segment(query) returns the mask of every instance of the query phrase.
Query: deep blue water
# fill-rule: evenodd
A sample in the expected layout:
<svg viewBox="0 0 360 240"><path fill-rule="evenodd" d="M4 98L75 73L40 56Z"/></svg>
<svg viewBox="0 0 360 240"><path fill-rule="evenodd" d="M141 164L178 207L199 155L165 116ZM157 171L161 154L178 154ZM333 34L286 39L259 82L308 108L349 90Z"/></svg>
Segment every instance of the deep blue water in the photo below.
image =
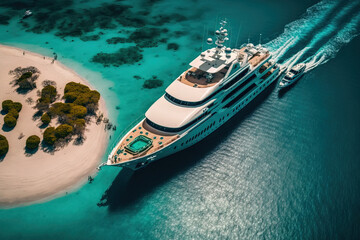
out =
<svg viewBox="0 0 360 240"><path fill-rule="evenodd" d="M280 62L289 66L302 61L307 61L309 72L297 83L286 92L279 92L274 84L243 111L202 142L185 151L157 162L136 173L116 168L102 168L93 182L66 196L44 203L4 210L0 210L0 239L250 239L360 239L360 233L360 124L359 63L360 39L356 37L360 32L360 1L289 1L281 0L229 1L110 1L1 1L0 43L16 46L49 55L55 51L61 61L74 69L100 91L106 102L111 119L118 127L108 148L130 123L129 119L136 119L161 95L166 87L204 47L202 39L215 29L216 21L223 17L230 19L231 46L238 46L249 38L257 44L260 32L263 42ZM143 59L131 64L95 63L90 60L99 52L109 53L138 44ZM158 28L161 33L152 35L150 39L145 37L139 42L108 44L105 40L115 37L128 38L132 32L143 27ZM164 86L153 89L142 89L143 81L154 76L164 81ZM34 16L25 21L28 25L18 23L18 16L27 8L34 9ZM179 50L167 50L168 43L178 43ZM88 41L83 37L97 35L99 39ZM139 75L142 79L135 79L133 75Z"/></svg>

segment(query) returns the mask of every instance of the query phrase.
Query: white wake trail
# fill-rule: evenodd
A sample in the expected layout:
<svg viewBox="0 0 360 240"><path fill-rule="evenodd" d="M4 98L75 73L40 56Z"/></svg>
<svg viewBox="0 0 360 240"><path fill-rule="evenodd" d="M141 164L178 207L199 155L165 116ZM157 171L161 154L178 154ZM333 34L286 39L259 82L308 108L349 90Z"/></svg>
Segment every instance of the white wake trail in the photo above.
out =
<svg viewBox="0 0 360 240"><path fill-rule="evenodd" d="M315 55L310 57L304 62L307 62L307 66L306 71L309 71L320 65L325 63L336 56L336 55L343 46L347 44L354 38L359 35L360 17L360 13L359 13L353 17L351 21L324 45L320 48Z"/></svg>
<svg viewBox="0 0 360 240"><path fill-rule="evenodd" d="M271 51L275 51L275 49L278 49L285 45L291 38L296 38L292 45L287 49L289 49L293 46L299 41L308 35L319 23L324 21L329 14L336 8L339 2L334 1L331 0L327 1L322 1L309 8L303 18L295 21L285 26L284 33L275 39L264 45ZM286 51L281 53L284 54Z"/></svg>

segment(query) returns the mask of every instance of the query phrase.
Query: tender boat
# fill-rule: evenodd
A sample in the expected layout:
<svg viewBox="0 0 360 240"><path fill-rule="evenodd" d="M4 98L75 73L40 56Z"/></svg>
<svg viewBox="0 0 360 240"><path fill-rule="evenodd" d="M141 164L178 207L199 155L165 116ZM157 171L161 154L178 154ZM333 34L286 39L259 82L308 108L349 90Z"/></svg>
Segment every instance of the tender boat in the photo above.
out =
<svg viewBox="0 0 360 240"><path fill-rule="evenodd" d="M27 10L27 12L26 10L22 18L23 19L28 18L29 17L33 14L31 10Z"/></svg>
<svg viewBox="0 0 360 240"><path fill-rule="evenodd" d="M289 86L296 82L296 81L302 77L305 72L306 66L306 64L304 63L300 63L291 68L290 71L287 72L285 76L279 83L279 88L284 88Z"/></svg>

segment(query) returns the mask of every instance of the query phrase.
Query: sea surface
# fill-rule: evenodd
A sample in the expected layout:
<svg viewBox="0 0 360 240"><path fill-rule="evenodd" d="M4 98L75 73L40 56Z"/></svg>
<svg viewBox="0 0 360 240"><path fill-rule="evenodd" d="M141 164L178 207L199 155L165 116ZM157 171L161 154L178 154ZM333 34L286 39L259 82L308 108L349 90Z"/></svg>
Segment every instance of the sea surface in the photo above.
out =
<svg viewBox="0 0 360 240"><path fill-rule="evenodd" d="M59 60L85 78L103 95L108 109L110 121L118 127L112 132L108 151L124 130L143 114L173 80L186 69L188 63L207 47L205 39L212 36L220 19L226 18L229 23L230 47L238 47L245 42L261 43L271 51L279 62L290 67L299 62L307 62L307 74L287 91L279 92L275 83L243 111L206 139L187 150L159 161L135 173L125 169L105 167L96 175L94 181L67 195L47 202L9 209L0 210L0 239L360 239L360 80L359 76L360 32L360 1L327 0L323 1L257 0L190 1L160 0L113 1L107 0L88 1L66 0L16 1L2 0L0 4L0 43L22 48L48 56L58 55ZM143 88L144 81L150 79L163 80L163 86L151 89ZM35 14L22 22L18 21L26 9L31 9Z"/></svg>

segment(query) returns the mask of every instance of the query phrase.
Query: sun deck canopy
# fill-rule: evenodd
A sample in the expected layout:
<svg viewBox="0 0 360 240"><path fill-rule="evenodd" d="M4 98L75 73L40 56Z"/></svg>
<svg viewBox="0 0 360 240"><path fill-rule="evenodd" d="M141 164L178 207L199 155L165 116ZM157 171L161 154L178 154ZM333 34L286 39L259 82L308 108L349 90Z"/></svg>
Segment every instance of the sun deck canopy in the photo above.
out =
<svg viewBox="0 0 360 240"><path fill-rule="evenodd" d="M194 67L203 71L209 73L213 74L218 72L222 69L227 66L231 63L236 59L237 54L235 51L231 51L231 52L227 54L223 51L217 55L215 47L204 52L190 63L190 66Z"/></svg>
<svg viewBox="0 0 360 240"><path fill-rule="evenodd" d="M175 129L180 128L184 126L192 121L202 114L203 106L195 107L189 107L177 105L170 102L163 96L157 100L148 110L145 115L148 119L158 125L166 127Z"/></svg>
<svg viewBox="0 0 360 240"><path fill-rule="evenodd" d="M179 81L173 81L175 82L171 83L165 91L172 96L180 100L190 102L199 102L201 101L210 95L216 89L218 85L217 84L213 86L205 88L196 88L185 84Z"/></svg>

